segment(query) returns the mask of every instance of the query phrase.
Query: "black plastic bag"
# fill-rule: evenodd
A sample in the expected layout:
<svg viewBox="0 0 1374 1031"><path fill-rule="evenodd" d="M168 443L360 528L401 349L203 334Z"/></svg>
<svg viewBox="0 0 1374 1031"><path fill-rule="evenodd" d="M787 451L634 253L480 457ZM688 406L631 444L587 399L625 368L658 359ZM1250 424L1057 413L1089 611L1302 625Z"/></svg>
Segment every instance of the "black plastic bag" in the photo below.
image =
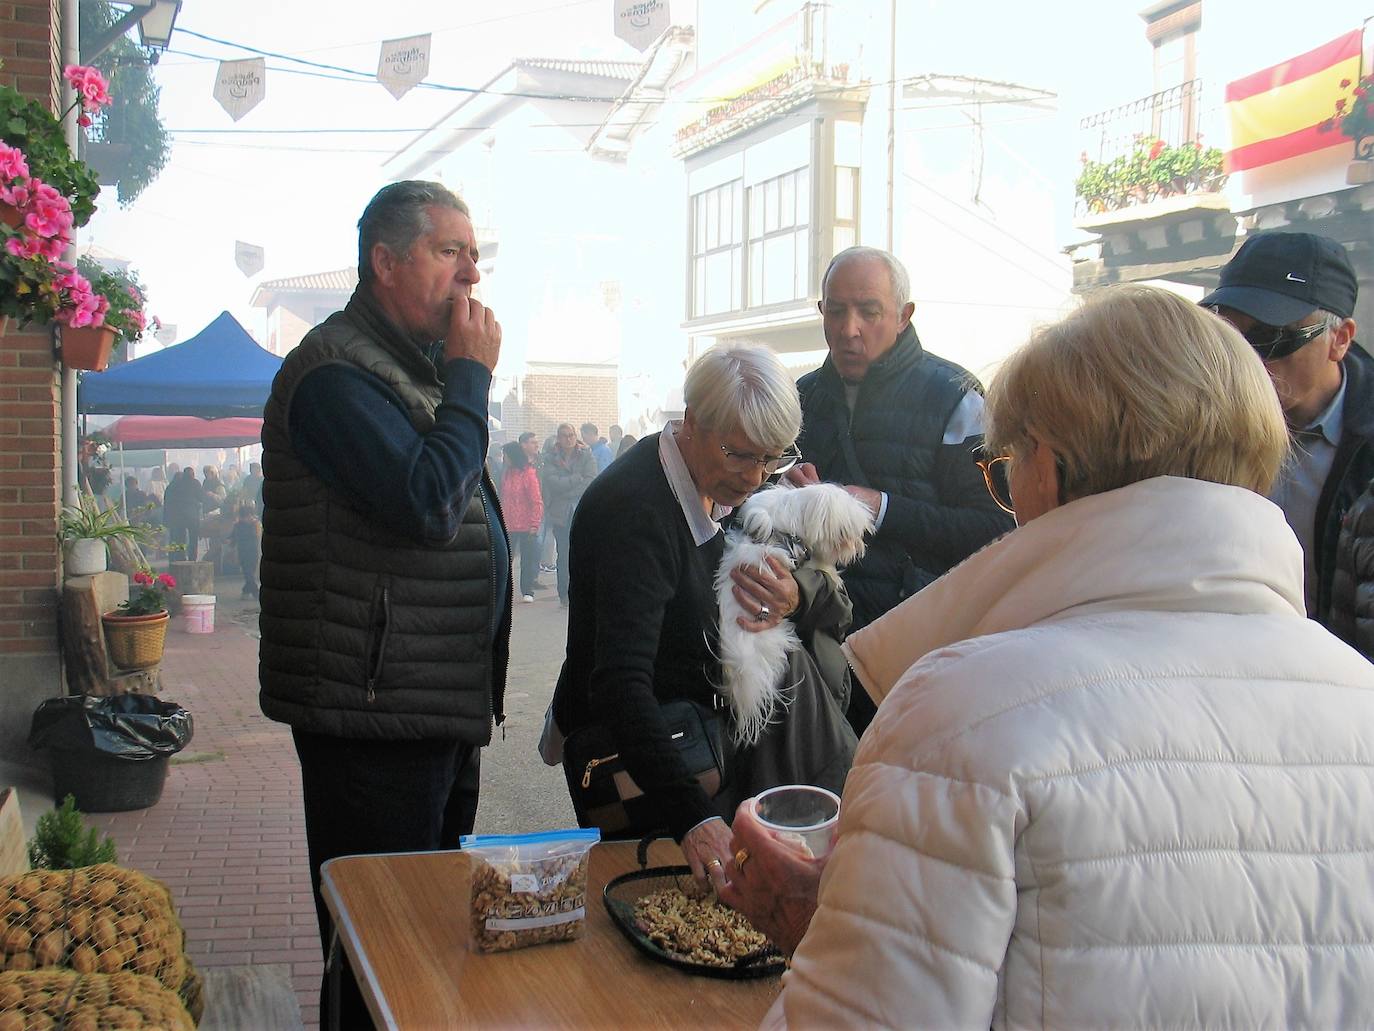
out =
<svg viewBox="0 0 1374 1031"><path fill-rule="evenodd" d="M33 716L28 740L30 747L103 754L129 760L146 760L174 754L190 742L193 735L193 721L190 713L178 705L150 695L131 693L107 697L78 695L50 698L41 703Z"/></svg>

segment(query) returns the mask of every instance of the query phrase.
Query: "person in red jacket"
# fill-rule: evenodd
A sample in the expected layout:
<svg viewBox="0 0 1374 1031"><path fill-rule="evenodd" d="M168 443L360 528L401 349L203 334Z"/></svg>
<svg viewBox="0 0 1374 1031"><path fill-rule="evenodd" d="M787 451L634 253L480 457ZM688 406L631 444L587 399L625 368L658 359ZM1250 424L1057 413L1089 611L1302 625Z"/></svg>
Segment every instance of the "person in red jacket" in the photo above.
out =
<svg viewBox="0 0 1374 1031"><path fill-rule="evenodd" d="M504 469L500 491L504 516L513 551L519 551L520 592L525 603L532 602L539 572L538 533L543 514L543 504L538 474L525 448L518 442L509 442L503 447Z"/></svg>

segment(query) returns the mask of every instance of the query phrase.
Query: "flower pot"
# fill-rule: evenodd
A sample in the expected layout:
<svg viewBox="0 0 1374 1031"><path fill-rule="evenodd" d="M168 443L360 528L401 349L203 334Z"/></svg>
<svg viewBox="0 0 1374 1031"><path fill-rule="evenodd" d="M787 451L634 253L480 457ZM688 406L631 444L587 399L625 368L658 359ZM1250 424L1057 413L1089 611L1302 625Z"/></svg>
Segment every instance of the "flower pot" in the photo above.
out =
<svg viewBox="0 0 1374 1031"><path fill-rule="evenodd" d="M70 541L67 545L64 560L65 573L69 576L82 576L96 574L107 570L108 552L105 540L84 538Z"/></svg>
<svg viewBox="0 0 1374 1031"><path fill-rule="evenodd" d="M121 669L132 670L149 668L160 662L164 649L169 613L165 610L153 614L132 616L111 612L103 614L102 621L111 660Z"/></svg>
<svg viewBox="0 0 1374 1031"><path fill-rule="evenodd" d="M1346 182L1351 185L1361 185L1374 182L1374 160L1357 160L1350 163L1347 169Z"/></svg>
<svg viewBox="0 0 1374 1031"><path fill-rule="evenodd" d="M23 223L23 215L17 207L0 201L0 221L12 228L20 228Z"/></svg>
<svg viewBox="0 0 1374 1031"><path fill-rule="evenodd" d="M61 332L61 356L63 364L71 368L92 371L105 371L116 337L115 329L103 327L63 328Z"/></svg>

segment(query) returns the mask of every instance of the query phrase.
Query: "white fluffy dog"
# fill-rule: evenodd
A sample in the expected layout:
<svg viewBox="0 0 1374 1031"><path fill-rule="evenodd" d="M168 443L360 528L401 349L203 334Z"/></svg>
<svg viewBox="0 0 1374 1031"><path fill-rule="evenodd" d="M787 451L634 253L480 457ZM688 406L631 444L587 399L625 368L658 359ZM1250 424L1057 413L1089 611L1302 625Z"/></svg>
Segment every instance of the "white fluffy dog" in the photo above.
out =
<svg viewBox="0 0 1374 1031"><path fill-rule="evenodd" d="M754 745L772 719L784 691L783 678L791 651L802 646L789 619L764 632L749 632L739 626L736 619L756 620L758 611L745 611L735 599L730 571L738 567L763 568L769 555L777 556L790 570L802 565L816 566L838 579L837 569L856 561L865 551L864 537L874 529L874 516L866 505L835 484L821 483L795 487L783 484L757 492L744 504L734 527L727 534L724 553L715 577L720 623L720 647L723 672L722 693L729 699L735 719L735 740L740 745Z"/></svg>

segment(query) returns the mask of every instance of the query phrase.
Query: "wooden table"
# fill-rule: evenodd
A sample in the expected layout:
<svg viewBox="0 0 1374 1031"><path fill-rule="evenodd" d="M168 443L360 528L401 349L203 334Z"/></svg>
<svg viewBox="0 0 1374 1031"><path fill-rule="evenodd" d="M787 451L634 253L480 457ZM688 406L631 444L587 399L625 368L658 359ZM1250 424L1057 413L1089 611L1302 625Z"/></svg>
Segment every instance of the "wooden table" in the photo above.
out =
<svg viewBox="0 0 1374 1031"><path fill-rule="evenodd" d="M322 867L322 891L363 995L379 1029L423 1029L465 1026L588 1027L756 1027L780 990L779 978L732 981L691 975L648 958L633 947L611 921L600 896L607 881L637 867L634 842L614 842L595 845L591 856L584 936L576 940L490 954L469 951L469 859L458 851L341 857ZM682 864L682 854L669 840L652 846L650 866Z"/></svg>

